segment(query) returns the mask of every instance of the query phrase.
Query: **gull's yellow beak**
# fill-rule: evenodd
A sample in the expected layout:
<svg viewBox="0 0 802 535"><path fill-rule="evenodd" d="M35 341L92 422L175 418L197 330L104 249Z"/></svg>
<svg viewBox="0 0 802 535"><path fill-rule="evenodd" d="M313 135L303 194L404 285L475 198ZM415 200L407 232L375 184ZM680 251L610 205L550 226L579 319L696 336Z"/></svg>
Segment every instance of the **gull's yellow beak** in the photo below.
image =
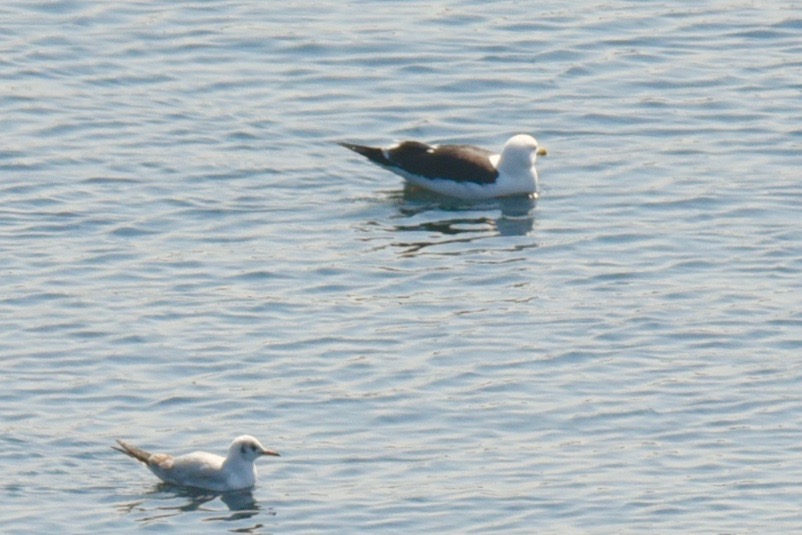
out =
<svg viewBox="0 0 802 535"><path fill-rule="evenodd" d="M539 147L536 153L539 156L547 156L548 154L548 152L546 148L544 147Z"/></svg>

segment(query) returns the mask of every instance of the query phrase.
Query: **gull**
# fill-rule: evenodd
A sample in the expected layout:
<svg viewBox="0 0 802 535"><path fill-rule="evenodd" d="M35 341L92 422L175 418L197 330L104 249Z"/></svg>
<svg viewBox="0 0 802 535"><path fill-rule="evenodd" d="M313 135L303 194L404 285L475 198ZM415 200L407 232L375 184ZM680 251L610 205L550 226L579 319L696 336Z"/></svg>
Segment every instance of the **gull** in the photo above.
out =
<svg viewBox="0 0 802 535"><path fill-rule="evenodd" d="M412 185L441 194L466 200L476 200L519 195L536 195L538 191L538 176L535 166L537 156L547 156L547 149L539 147L535 138L524 133L512 137L505 143L499 155L488 150L470 145L430 145L415 141L406 141L384 148L373 147L340 142L340 145L366 157L371 161L401 176Z"/></svg>
<svg viewBox="0 0 802 535"><path fill-rule="evenodd" d="M116 440L120 447L112 446L115 450L122 452L146 465L148 469L165 482L219 492L225 492L246 489L254 486L256 479L256 469L253 461L262 456L279 456L279 453L264 448L256 438L244 434L233 440L225 457L205 452L194 452L174 457L168 454L160 453L152 454L121 440Z"/></svg>

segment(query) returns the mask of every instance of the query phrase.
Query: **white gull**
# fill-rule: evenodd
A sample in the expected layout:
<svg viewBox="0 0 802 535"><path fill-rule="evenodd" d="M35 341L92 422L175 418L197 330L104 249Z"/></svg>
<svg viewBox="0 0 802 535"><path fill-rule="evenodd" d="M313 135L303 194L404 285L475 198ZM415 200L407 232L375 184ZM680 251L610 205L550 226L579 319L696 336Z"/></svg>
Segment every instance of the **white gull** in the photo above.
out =
<svg viewBox="0 0 802 535"><path fill-rule="evenodd" d="M111 446L116 450L124 453L146 465L157 477L168 483L220 492L225 492L246 489L254 486L256 479L256 469L253 461L262 456L279 456L279 453L264 448L256 438L246 435L235 438L228 449L226 457L204 452L195 452L175 457L161 453L152 454L121 440L117 440L120 447Z"/></svg>
<svg viewBox="0 0 802 535"><path fill-rule="evenodd" d="M476 200L518 195L535 195L538 191L538 176L535 166L537 156L546 156L547 150L539 146L534 137L524 134L512 136L506 143L499 155L482 148L466 145L430 145L415 141L407 141L384 148L372 147L341 142L340 145L364 156L373 162L401 176L410 184L441 194L467 200Z"/></svg>

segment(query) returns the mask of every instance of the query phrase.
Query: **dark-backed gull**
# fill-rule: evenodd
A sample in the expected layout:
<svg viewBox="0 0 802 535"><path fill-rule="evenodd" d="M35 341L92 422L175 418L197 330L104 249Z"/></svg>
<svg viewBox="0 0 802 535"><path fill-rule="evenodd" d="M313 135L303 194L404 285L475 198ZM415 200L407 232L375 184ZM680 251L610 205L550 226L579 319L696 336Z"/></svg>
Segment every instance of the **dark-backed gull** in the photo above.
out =
<svg viewBox="0 0 802 535"><path fill-rule="evenodd" d="M547 152L532 136L521 134L512 137L506 142L500 154L469 145L431 145L414 141L407 141L383 148L344 143L338 144L366 157L373 162L401 176L410 184L445 195L468 200L487 199L515 195L532 195L538 193L538 176L535 166L536 156L545 156Z"/></svg>

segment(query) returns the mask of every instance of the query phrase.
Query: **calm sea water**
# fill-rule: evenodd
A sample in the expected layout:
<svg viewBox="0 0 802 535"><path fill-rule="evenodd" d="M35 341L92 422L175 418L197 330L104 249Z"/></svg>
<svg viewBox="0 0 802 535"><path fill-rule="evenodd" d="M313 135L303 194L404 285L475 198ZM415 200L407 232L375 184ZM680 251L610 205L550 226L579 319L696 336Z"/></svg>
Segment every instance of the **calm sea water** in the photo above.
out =
<svg viewBox="0 0 802 535"><path fill-rule="evenodd" d="M713 1L687 2L259 2L103 3L78 1L6 1L0 9L0 382L0 530L6 533L221 533L335 533L757 533L802 531L802 189L802 10L792 2ZM495 149L521 131L535 135L551 154L539 162L543 192L536 206L451 203L405 192L399 179L335 145L337 139L379 145L403 139L476 144ZM250 494L220 497L163 486L146 470L108 447L119 437L156 452L222 451L241 433L254 434L283 457L259 461L260 483Z"/></svg>

